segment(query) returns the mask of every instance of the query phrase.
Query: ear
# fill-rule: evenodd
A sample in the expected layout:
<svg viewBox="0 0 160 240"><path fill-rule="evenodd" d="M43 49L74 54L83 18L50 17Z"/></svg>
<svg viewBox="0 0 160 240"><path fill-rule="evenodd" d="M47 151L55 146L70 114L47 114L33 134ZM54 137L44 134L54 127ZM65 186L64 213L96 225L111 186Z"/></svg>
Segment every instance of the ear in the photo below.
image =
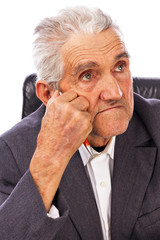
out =
<svg viewBox="0 0 160 240"><path fill-rule="evenodd" d="M49 86L47 82L42 80L39 80L36 84L36 93L38 98L42 101L45 106L46 106L48 101L52 96L54 92L54 89L50 86Z"/></svg>

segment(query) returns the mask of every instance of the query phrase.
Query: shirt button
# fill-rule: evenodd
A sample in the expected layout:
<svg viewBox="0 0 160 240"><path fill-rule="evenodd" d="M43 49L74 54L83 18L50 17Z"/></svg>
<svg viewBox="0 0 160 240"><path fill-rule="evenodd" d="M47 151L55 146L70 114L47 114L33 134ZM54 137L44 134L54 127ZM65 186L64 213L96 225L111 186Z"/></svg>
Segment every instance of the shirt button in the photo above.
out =
<svg viewBox="0 0 160 240"><path fill-rule="evenodd" d="M101 181L100 184L101 187L105 188L107 185L105 181Z"/></svg>

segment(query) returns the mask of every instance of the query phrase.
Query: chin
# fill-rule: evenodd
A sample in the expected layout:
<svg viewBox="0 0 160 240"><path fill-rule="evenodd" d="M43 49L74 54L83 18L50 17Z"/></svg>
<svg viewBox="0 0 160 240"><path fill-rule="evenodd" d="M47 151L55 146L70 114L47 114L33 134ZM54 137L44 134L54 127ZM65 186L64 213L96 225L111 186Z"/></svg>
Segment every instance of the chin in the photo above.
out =
<svg viewBox="0 0 160 240"><path fill-rule="evenodd" d="M102 124L98 124L96 128L96 124L94 127L93 125L93 129L91 133L91 134L98 137L106 139L111 138L111 137L123 134L127 129L128 128L129 120L128 119L117 121L115 121L109 122L105 124L104 123Z"/></svg>

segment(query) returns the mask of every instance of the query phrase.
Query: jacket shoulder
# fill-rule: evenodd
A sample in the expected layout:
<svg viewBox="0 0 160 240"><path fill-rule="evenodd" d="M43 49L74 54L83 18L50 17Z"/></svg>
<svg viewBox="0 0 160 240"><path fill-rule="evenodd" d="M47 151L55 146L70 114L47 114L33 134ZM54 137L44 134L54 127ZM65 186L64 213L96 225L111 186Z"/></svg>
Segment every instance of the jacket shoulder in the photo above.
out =
<svg viewBox="0 0 160 240"><path fill-rule="evenodd" d="M26 138L30 133L34 133L33 134L39 130L40 130L41 122L43 116L45 111L45 107L46 106L42 105L36 111L23 119L9 130L1 135L0 137L5 141L9 143L10 142L17 140L22 137Z"/></svg>
<svg viewBox="0 0 160 240"><path fill-rule="evenodd" d="M134 110L137 115L138 113L138 115L154 140L160 142L160 104L160 100L156 99L146 99L137 94L134 94Z"/></svg>
<svg viewBox="0 0 160 240"><path fill-rule="evenodd" d="M35 150L37 142L37 137L40 130L41 125L41 121L45 111L45 108L43 104L37 111L25 118L20 122L17 124L12 128L0 136L0 152L5 152L4 151L4 146L6 150L5 153L3 153L3 157L2 161L8 157L6 156L10 151L10 153L15 160L17 164L21 170L21 172L25 172L28 167L29 164Z"/></svg>

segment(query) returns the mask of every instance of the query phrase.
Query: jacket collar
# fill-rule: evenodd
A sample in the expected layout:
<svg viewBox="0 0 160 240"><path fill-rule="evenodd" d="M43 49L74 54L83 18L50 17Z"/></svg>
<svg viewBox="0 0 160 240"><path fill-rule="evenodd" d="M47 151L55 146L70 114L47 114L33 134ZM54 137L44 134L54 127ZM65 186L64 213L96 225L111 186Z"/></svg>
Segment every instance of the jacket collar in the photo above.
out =
<svg viewBox="0 0 160 240"><path fill-rule="evenodd" d="M156 155L157 149L154 144L153 140L138 115L135 112L133 117L126 132L120 136L117 137L115 149L115 159L112 188L112 195L111 218L111 232L112 240L121 239L130 239L134 226L140 212L141 207L147 187L151 178L154 166ZM148 144L152 141L152 145Z"/></svg>
<svg viewBox="0 0 160 240"><path fill-rule="evenodd" d="M61 184L60 184L59 188L66 200L69 207L69 214L74 224L82 239L102 240L103 238L102 232L99 215L93 192L90 181L87 177L83 163L80 156L78 150L71 159L68 165L62 178Z"/></svg>

